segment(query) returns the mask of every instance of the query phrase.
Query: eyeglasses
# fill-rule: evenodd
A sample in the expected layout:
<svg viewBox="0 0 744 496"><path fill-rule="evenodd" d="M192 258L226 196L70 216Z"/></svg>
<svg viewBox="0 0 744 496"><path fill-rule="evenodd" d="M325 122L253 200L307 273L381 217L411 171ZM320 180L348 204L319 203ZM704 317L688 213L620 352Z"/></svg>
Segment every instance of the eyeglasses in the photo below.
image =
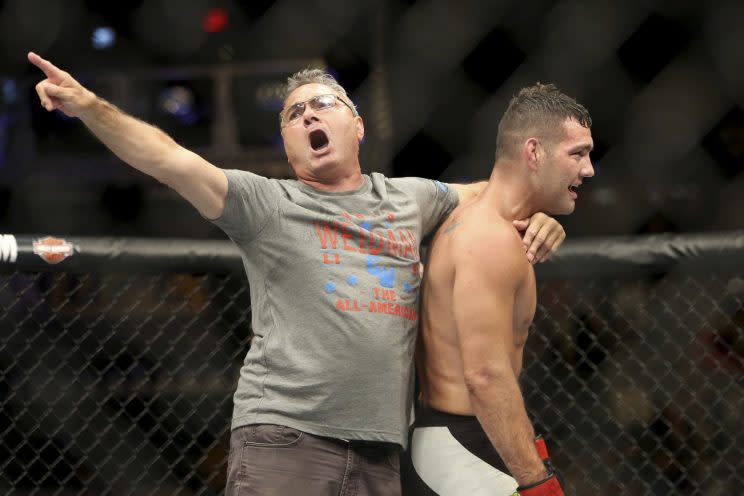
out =
<svg viewBox="0 0 744 496"><path fill-rule="evenodd" d="M315 111L326 111L336 106L339 101L348 107L356 117L357 113L352 106L341 98L333 94L322 94L301 102L295 103L280 113L280 125L285 126L297 123L304 113L307 104Z"/></svg>

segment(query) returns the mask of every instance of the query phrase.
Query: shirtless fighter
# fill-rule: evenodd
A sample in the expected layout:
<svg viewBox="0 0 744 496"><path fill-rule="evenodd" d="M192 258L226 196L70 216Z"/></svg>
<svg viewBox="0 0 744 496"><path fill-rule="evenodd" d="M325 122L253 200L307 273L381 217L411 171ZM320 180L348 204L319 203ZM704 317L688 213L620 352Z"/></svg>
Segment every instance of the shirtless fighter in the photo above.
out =
<svg viewBox="0 0 744 496"><path fill-rule="evenodd" d="M403 475L403 494L453 496L564 495L559 482L536 446L535 433L527 413L518 381L522 369L523 351L536 308L536 284L533 268L525 258L523 245L511 222L541 211L551 214L570 214L574 209L580 184L595 173L589 156L593 146L589 111L553 86L539 84L522 89L511 101L499 124L494 167L487 187L473 199L459 205L437 231L432 242L423 282L421 328L417 345L416 362L421 388L421 408L413 428L408 469Z"/></svg>

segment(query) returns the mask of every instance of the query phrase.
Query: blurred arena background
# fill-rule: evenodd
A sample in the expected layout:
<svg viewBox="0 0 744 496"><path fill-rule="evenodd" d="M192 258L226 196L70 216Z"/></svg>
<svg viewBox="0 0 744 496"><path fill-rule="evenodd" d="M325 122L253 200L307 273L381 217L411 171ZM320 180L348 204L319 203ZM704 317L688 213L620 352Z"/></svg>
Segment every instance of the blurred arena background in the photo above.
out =
<svg viewBox="0 0 744 496"><path fill-rule="evenodd" d="M246 169L272 177L290 177L278 131L278 89L288 74L308 65L327 67L349 91L367 124L361 162L366 171L463 181L487 178L492 165L497 121L515 89L535 81L552 82L587 106L593 117L595 177L584 184L576 213L563 219L570 240L657 233L726 233L741 229L744 200L744 1L498 0L275 0L4 0L0 2L0 225L4 233L222 240L225 236L163 185L122 165L75 120L43 111L33 88L41 76L25 59L30 49L48 58L117 106L158 126L221 167ZM110 274L88 266L71 274L25 271L0 273L0 489L8 494L219 494L234 380L249 339L247 297L243 276ZM744 351L743 284L738 272L699 281L668 275L657 266L630 283L614 274L606 285L547 279L536 324L548 332L534 343L533 358L557 348L544 370L571 393L550 425L556 437L570 441L559 456L575 494L733 494L742 487L742 431ZM668 368L645 370L634 357L647 357L661 348L668 350ZM608 368L643 370L620 385L604 376ZM552 393L543 391L528 399L537 405ZM582 430L582 414L598 422ZM608 385L619 388L616 396L606 397ZM548 386L535 378L535 390Z"/></svg>
<svg viewBox="0 0 744 496"><path fill-rule="evenodd" d="M40 74L24 60L27 50L34 50L58 64L127 111L160 126L222 167L246 168L277 177L291 174L282 154L276 115L276 89L288 72L310 64L328 66L352 94L368 124L362 165L369 171L455 180L486 178L492 165L496 123L514 89L539 80L554 82L589 108L594 118L596 177L586 183L576 214L564 219L570 237L660 231L701 231L739 228L744 192L744 64L740 63L744 50L744 4L740 1L473 1L326 1L132 0L6 0L0 3L0 75L3 81L0 117L0 220L8 231L208 237L222 235L161 186L121 166L76 122L42 110L32 89Z"/></svg>

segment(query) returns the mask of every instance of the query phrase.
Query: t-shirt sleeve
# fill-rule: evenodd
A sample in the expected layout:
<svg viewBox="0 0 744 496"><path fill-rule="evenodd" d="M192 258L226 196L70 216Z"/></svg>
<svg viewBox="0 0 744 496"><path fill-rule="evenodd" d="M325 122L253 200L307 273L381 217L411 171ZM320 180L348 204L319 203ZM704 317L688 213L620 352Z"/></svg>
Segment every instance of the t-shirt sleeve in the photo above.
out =
<svg viewBox="0 0 744 496"><path fill-rule="evenodd" d="M228 190L223 215L211 221L220 228L236 243L246 243L255 239L278 209L281 196L277 185L270 179L242 170L224 170L228 180Z"/></svg>
<svg viewBox="0 0 744 496"><path fill-rule="evenodd" d="M425 179L421 178L398 178L394 180L401 188L403 188L413 195L418 205L422 215L422 232L424 237L428 236L446 217L457 205L459 200L457 192L452 188L446 184L436 180Z"/></svg>

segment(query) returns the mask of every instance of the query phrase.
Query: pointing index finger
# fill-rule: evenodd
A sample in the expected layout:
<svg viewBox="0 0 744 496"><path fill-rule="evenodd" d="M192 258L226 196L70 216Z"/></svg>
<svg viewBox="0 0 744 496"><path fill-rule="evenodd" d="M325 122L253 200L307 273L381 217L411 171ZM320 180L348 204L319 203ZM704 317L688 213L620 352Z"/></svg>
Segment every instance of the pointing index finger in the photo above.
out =
<svg viewBox="0 0 744 496"><path fill-rule="evenodd" d="M49 61L44 59L34 52L28 52L28 60L34 65L44 72L48 79L54 83L60 82L63 78L63 71L58 68Z"/></svg>

